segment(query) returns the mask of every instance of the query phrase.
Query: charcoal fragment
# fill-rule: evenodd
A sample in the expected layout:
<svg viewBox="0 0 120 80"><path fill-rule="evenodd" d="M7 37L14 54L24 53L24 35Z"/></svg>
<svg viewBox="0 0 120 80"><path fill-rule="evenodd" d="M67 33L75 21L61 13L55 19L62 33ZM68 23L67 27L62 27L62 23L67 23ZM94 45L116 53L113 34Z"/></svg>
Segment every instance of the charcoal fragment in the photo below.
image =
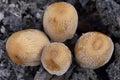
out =
<svg viewBox="0 0 120 80"><path fill-rule="evenodd" d="M69 80L98 80L97 77L96 73L92 70L80 68L81 67L77 67L76 69L75 67L76 72L74 72L71 79Z"/></svg>
<svg viewBox="0 0 120 80"><path fill-rule="evenodd" d="M52 78L52 75L51 75L44 70L42 66L41 65L38 71L37 71L35 76L34 79L35 80L48 80Z"/></svg>
<svg viewBox="0 0 120 80"><path fill-rule="evenodd" d="M4 18L4 14L0 12L0 21Z"/></svg>
<svg viewBox="0 0 120 80"><path fill-rule="evenodd" d="M13 15L6 17L3 19L3 25L6 25L4 26L8 25L9 26L9 30L12 31L16 31L21 30L24 24L22 23L24 23L21 18L17 17Z"/></svg>
<svg viewBox="0 0 120 80"><path fill-rule="evenodd" d="M106 70L108 74L110 80L120 80L120 74L119 76L120 72L120 56L118 60L117 58L112 64L110 64Z"/></svg>
<svg viewBox="0 0 120 80"><path fill-rule="evenodd" d="M102 21L104 24L105 25L109 25L111 27L110 31L115 37L120 38L119 34L120 36L120 18L119 20L120 14L120 5L113 0L96 0L96 6L97 10L99 13L101 17Z"/></svg>
<svg viewBox="0 0 120 80"><path fill-rule="evenodd" d="M120 44L119 43L115 43L115 59L119 59L120 57Z"/></svg>
<svg viewBox="0 0 120 80"><path fill-rule="evenodd" d="M119 43L115 43L115 60L110 64L106 70L108 74L110 80L120 80L120 74L119 76L120 72L120 44Z"/></svg>
<svg viewBox="0 0 120 80"><path fill-rule="evenodd" d="M80 4L81 2L82 7L85 7L89 0L79 0Z"/></svg>
<svg viewBox="0 0 120 80"><path fill-rule="evenodd" d="M76 0L66 0L66 2L71 3L69 4L76 5L74 4L78 1Z"/></svg>

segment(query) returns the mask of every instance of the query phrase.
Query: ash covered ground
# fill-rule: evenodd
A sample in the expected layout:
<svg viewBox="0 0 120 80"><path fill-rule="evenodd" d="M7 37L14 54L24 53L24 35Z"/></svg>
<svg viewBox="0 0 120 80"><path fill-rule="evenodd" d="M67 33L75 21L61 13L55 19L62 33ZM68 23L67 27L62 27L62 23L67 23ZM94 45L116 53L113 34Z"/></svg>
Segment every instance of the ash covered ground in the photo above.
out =
<svg viewBox="0 0 120 80"><path fill-rule="evenodd" d="M0 80L120 80L120 0L0 0ZM33 29L43 30L42 18L43 16L44 11L49 4L56 2L60 2L58 1L63 1L71 3L76 9L78 13L79 19L78 27L76 33L72 39L65 42L64 43L71 49L72 53L74 53L73 51L76 41L81 35L83 33L90 31L98 31L103 33L111 37L114 43L115 47L115 49L112 57L110 61L104 66L100 68L95 70L85 69L79 67L75 60L74 55L73 56L73 62L70 68L67 72L67 73L61 76L53 76L48 73L44 70L42 66L32 67L22 67L13 63L9 58L6 51L5 46L7 38L13 33L20 30L32 28Z"/></svg>

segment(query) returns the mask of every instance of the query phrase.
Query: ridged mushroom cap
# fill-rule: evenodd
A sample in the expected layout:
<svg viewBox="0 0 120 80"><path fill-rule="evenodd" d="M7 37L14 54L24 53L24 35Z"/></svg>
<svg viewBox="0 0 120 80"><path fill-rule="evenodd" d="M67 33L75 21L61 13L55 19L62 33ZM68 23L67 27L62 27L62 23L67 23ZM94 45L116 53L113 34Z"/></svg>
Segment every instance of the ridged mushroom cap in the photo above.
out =
<svg viewBox="0 0 120 80"><path fill-rule="evenodd" d="M106 64L110 59L112 55L114 49L114 45L111 39L111 37L110 39L107 35L97 32L88 32L84 34L83 34L78 40L75 47L75 53L76 59L78 63L80 66L85 68L96 69Z"/></svg>
<svg viewBox="0 0 120 80"><path fill-rule="evenodd" d="M70 4L65 2L58 2L54 3L47 7L47 8L44 13L43 22L43 26L45 31L48 35L53 41L62 42L63 42L68 39L71 39L75 33L77 28L78 21L78 17L77 12L74 7Z"/></svg>
<svg viewBox="0 0 120 80"><path fill-rule="evenodd" d="M43 32L33 29L26 29L28 30L24 30L13 33L8 39L6 45L6 49L11 60L17 64L25 66L36 66L40 64L41 63L40 59L41 61L41 53L43 48L48 44L49 44L49 41L47 37Z"/></svg>
<svg viewBox="0 0 120 80"><path fill-rule="evenodd" d="M52 43L46 46L43 51L41 58L41 62L42 62L44 68L51 74L57 75L59 75L57 76L62 75L67 71L71 64L72 60L71 52L68 48L67 46L66 46L62 43L58 43L54 42L56 43Z"/></svg>

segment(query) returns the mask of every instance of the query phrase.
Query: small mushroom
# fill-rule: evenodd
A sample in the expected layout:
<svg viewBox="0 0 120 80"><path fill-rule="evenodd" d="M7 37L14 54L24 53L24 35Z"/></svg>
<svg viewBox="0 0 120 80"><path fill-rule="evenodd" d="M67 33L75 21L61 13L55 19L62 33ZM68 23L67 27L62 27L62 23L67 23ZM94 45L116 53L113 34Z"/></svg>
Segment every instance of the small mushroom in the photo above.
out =
<svg viewBox="0 0 120 80"><path fill-rule="evenodd" d="M45 11L44 13L43 22L43 26L45 31L48 35L53 41L62 42L66 41L67 39L71 39L73 36L75 34L78 22L78 17L76 9L70 4L65 2L58 2L54 3L49 6L48 7Z"/></svg>
<svg viewBox="0 0 120 80"><path fill-rule="evenodd" d="M48 45L44 48L42 53L41 60L43 67L51 74L59 76L59 75L63 75L69 68L72 62L72 59L71 52L68 47L63 44L64 43L58 43L54 42L56 43L52 43Z"/></svg>
<svg viewBox="0 0 120 80"><path fill-rule="evenodd" d="M114 49L114 45L111 39L112 38L110 38L106 35L99 32L88 32L84 34L78 39L78 40L75 46L75 56L78 63L81 67L85 68L96 69L106 64L110 59L112 55Z"/></svg>
<svg viewBox="0 0 120 80"><path fill-rule="evenodd" d="M8 39L6 45L6 49L10 58L14 63L24 66L36 66L40 64L41 63L40 59L41 61L41 53L43 48L48 44L49 44L49 41L47 37L43 32L33 29L26 29L28 30L24 30L13 33Z"/></svg>

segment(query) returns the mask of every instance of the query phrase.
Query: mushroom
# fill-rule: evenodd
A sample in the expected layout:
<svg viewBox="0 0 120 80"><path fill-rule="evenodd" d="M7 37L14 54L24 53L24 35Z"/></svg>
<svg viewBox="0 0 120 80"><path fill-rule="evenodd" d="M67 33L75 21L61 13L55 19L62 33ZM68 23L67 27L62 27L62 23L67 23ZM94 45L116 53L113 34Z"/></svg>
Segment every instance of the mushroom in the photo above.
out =
<svg viewBox="0 0 120 80"><path fill-rule="evenodd" d="M43 26L45 31L48 35L53 41L62 42L66 41L67 39L71 39L73 36L75 34L78 22L78 17L77 12L74 7L70 4L65 2L58 2L54 3L47 7L47 8L44 13L43 20Z"/></svg>
<svg viewBox="0 0 120 80"><path fill-rule="evenodd" d="M99 32L88 32L84 34L83 34L78 40L75 46L75 56L78 63L81 67L86 68L92 69L96 69L106 64L110 59L112 55L114 49L114 45L111 39L112 38L110 38L106 35Z"/></svg>
<svg viewBox="0 0 120 80"><path fill-rule="evenodd" d="M40 64L41 63L40 59L41 61L41 53L43 48L48 44L49 44L49 41L47 37L43 32L33 29L26 29L28 30L24 30L13 33L8 39L6 45L6 49L8 53L8 55L13 62L20 65L25 66L36 66Z"/></svg>
<svg viewBox="0 0 120 80"><path fill-rule="evenodd" d="M53 42L55 43L52 43L48 45L44 48L42 53L41 60L43 67L51 74L59 76L64 74L68 69L70 66L72 62L72 59L71 52L67 46L66 47L63 43L59 43Z"/></svg>

